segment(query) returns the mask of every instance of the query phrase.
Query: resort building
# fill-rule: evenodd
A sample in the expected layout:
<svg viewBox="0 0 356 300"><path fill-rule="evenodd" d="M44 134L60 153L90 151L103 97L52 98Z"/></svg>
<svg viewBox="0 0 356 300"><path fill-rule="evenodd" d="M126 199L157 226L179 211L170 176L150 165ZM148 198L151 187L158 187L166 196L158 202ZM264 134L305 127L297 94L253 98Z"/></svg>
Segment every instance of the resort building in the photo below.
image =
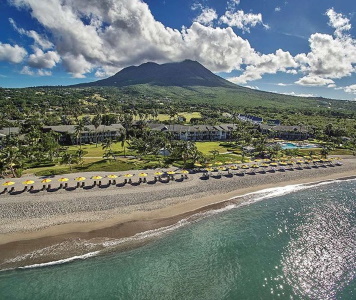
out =
<svg viewBox="0 0 356 300"><path fill-rule="evenodd" d="M245 115L239 114L238 117L239 120L247 122L250 122L254 124L261 124L263 122L263 118L255 116L249 115Z"/></svg>
<svg viewBox="0 0 356 300"><path fill-rule="evenodd" d="M79 143L87 144L91 143L102 142L108 139L117 139L121 135L124 128L121 124L114 124L107 126L105 125L101 125L95 129L94 125L90 125L84 126L84 130L80 132L76 132L76 125L70 125L48 126L44 126L43 129L44 132L48 132L52 131L60 134L59 137L59 143L62 144L81 144Z"/></svg>
<svg viewBox="0 0 356 300"><path fill-rule="evenodd" d="M259 129L261 133L266 135L270 138L275 138L287 140L304 140L309 138L312 137L308 130L305 126L284 126L280 125L272 126L263 124L259 124Z"/></svg>
<svg viewBox="0 0 356 300"><path fill-rule="evenodd" d="M173 138L177 140L198 141L210 141L227 140L231 139L232 135L232 131L237 127L233 124L224 124L212 126L213 125L183 125L173 124L169 125L161 124L146 124L150 129L155 131L168 132L173 135Z"/></svg>

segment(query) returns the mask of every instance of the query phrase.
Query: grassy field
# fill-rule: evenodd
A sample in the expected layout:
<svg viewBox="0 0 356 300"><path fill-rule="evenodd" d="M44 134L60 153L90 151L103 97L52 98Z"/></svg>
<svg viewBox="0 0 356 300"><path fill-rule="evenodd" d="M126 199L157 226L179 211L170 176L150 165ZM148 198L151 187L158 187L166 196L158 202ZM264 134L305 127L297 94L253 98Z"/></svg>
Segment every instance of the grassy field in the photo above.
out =
<svg viewBox="0 0 356 300"><path fill-rule="evenodd" d="M227 148L220 145L220 142L196 142L197 149L203 153L205 155L211 155L210 151L215 150L219 151L219 153L222 153L227 152Z"/></svg>
<svg viewBox="0 0 356 300"><path fill-rule="evenodd" d="M104 153L104 149L103 151L102 146L100 143L96 148L96 144L91 144L93 145L82 145L82 149L85 153L84 158L92 157L97 158L102 158ZM122 146L121 147L121 142L117 142L112 144L112 149L115 153L117 155L124 155L124 150ZM76 145L68 146L68 150L73 152L77 151L80 147ZM134 155L134 153L128 149L129 146L127 142L126 145L126 155Z"/></svg>

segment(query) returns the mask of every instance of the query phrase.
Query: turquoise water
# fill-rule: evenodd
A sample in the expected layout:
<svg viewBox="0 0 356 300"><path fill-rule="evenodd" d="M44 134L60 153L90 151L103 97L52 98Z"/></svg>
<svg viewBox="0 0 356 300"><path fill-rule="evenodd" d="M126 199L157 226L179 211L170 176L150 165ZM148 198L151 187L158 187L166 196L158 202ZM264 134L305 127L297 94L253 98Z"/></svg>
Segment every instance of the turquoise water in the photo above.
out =
<svg viewBox="0 0 356 300"><path fill-rule="evenodd" d="M293 143L283 143L282 145L281 143L281 148L284 149L303 149L316 148L316 146L314 145L305 145L299 146Z"/></svg>
<svg viewBox="0 0 356 300"><path fill-rule="evenodd" d="M356 203L356 180L327 184L320 184L306 189L299 187L286 189L278 196L272 197L275 192L258 202L236 208L229 207L224 211L200 219L163 235L159 238L139 248L119 253L113 253L55 266L0 272L0 299L254 299L356 299ZM264 197L256 195L250 198L252 202ZM292 189L298 191L289 193Z"/></svg>

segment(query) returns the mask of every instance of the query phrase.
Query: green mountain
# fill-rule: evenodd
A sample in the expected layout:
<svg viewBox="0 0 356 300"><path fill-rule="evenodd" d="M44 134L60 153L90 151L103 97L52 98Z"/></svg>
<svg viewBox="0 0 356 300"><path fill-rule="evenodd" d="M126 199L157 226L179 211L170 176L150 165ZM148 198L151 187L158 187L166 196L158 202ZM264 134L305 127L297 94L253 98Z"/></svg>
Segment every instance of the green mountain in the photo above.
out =
<svg viewBox="0 0 356 300"><path fill-rule="evenodd" d="M112 86L119 87L136 85L141 84L147 84L155 86L177 86L182 87L195 86L218 87L229 87L234 89L235 85L228 81L214 74L198 62L189 60L182 61L184 62L160 64L151 62L145 63L139 66L132 66L125 68L111 77L101 80L89 83L75 85L83 87L96 86Z"/></svg>
<svg viewBox="0 0 356 300"><path fill-rule="evenodd" d="M98 88L107 87L116 88L121 92L158 97L169 98L177 100L224 105L251 107L305 108L307 109L311 108L315 109L319 108L340 109L356 111L356 103L351 101L345 101L320 98L309 98L292 96L256 90L236 85L216 75L196 61L186 60L182 62L161 64L149 62L138 66L132 66L125 68L111 77L93 82L75 85L70 87L83 88Z"/></svg>

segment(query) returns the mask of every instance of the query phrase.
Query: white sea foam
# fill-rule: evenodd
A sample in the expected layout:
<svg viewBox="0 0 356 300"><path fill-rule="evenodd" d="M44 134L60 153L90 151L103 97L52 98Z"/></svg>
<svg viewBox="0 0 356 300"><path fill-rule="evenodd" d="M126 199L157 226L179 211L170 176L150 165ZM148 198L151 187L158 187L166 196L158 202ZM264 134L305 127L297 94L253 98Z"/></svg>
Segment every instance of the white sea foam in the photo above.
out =
<svg viewBox="0 0 356 300"><path fill-rule="evenodd" d="M19 267L19 269L28 269L33 268L44 267L62 264L70 262L77 260L83 260L92 257L96 256L101 252L99 251L95 251L83 255L70 257L70 258L54 261L44 263L28 265L27 266Z"/></svg>

